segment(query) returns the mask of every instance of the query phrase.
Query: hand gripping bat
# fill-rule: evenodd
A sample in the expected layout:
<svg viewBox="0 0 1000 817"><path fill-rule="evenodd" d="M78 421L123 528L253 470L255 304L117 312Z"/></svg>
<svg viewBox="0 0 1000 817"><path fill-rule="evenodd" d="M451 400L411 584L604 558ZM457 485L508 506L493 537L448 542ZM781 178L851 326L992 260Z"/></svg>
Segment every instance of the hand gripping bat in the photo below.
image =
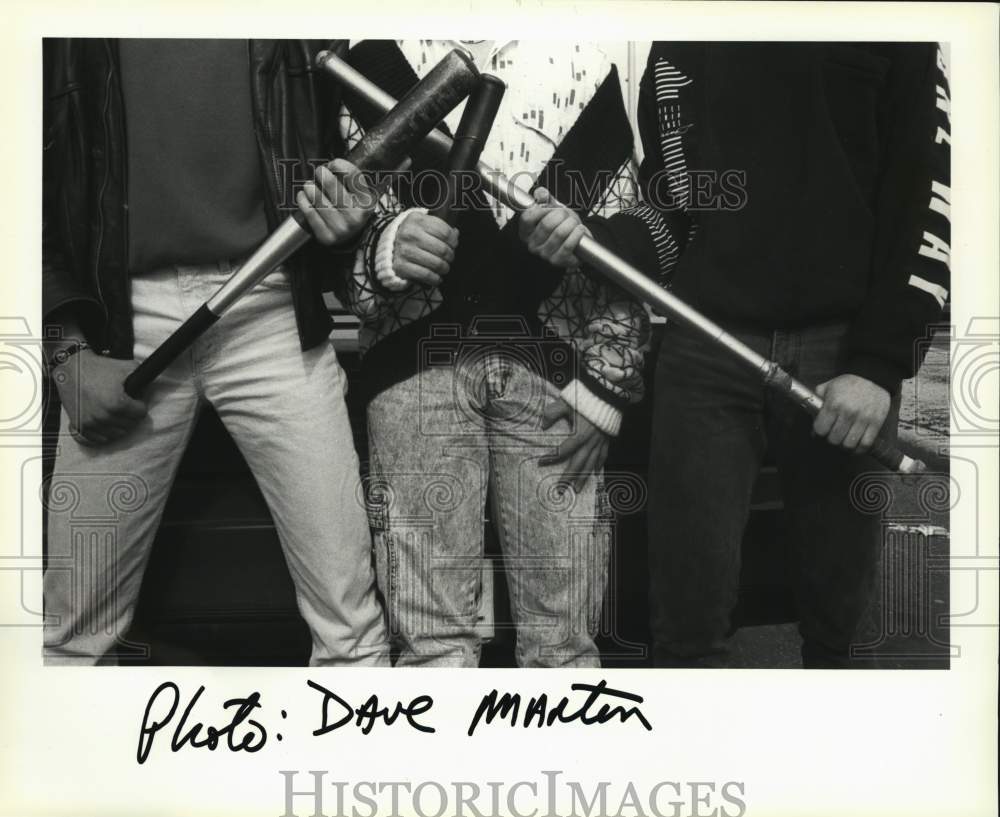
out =
<svg viewBox="0 0 1000 817"><path fill-rule="evenodd" d="M659 312L692 327L713 343L732 354L756 372L768 386L785 395L814 417L822 409L823 401L813 390L789 374L776 363L764 357L654 281L635 267L590 237L583 236L574 254L585 264ZM318 64L336 77L349 89L376 109L389 110L396 103L392 97L334 55L323 51L317 58ZM502 174L480 161L476 165L486 191L494 198L515 211L525 211L534 204L532 195L513 183ZM922 461L908 456L880 435L867 454L888 469L902 473L919 473L927 469ZM453 141L441 131L432 131L424 139L420 148L438 156L447 155Z"/></svg>
<svg viewBox="0 0 1000 817"><path fill-rule="evenodd" d="M470 58L459 49L453 49L398 102L386 109L384 119L368 131L345 158L363 170L388 169L398 164L472 89L479 74ZM268 237L215 294L196 311L140 364L124 381L124 391L135 398L188 347L223 315L228 308L309 240L312 236L300 211L296 211Z"/></svg>

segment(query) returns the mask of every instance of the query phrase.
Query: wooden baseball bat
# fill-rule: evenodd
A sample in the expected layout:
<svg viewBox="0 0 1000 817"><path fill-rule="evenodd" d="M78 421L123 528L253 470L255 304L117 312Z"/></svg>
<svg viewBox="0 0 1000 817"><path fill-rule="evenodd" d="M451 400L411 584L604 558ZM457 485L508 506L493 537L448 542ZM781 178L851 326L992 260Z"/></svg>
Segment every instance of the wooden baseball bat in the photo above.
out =
<svg viewBox="0 0 1000 817"><path fill-rule="evenodd" d="M490 74L481 74L475 88L468 98L449 153L446 171L446 187L442 201L431 213L453 226L456 222L455 204L463 186L461 174L475 171L507 86L500 79Z"/></svg>

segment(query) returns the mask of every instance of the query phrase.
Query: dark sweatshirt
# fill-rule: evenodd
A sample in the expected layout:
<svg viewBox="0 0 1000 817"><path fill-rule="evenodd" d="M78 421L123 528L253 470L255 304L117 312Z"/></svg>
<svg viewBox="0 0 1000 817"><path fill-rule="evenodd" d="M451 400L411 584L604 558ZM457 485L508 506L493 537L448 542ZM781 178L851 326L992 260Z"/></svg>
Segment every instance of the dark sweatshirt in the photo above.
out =
<svg viewBox="0 0 1000 817"><path fill-rule="evenodd" d="M654 43L640 87L639 122L645 157L639 175L645 206L615 217L603 235L686 301L725 326L770 330L798 328L825 322L847 321L852 324L849 370L894 391L919 366L914 344L940 316L949 284L950 146L947 79L935 44L813 43Z"/></svg>

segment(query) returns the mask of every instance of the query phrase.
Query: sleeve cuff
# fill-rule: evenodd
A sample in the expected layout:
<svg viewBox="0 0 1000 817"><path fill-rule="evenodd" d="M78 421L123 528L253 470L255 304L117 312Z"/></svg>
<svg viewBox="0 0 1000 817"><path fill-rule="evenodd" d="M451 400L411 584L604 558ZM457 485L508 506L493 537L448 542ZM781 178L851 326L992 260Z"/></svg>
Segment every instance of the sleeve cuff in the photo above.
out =
<svg viewBox="0 0 1000 817"><path fill-rule="evenodd" d="M105 313L104 309L99 301L89 296L67 294L62 298L45 305L43 316L43 326L59 326L69 319L75 320L85 337L96 337L100 326L104 323Z"/></svg>
<svg viewBox="0 0 1000 817"><path fill-rule="evenodd" d="M849 359L845 373L852 374L862 377L883 388L893 395L900 391L902 380L906 379L904 373L896 366L877 357L866 355L855 355Z"/></svg>
<svg viewBox="0 0 1000 817"><path fill-rule="evenodd" d="M656 278L663 274L656 244L650 233L651 227L629 211L621 211L608 218L594 216L584 220L594 239L604 246L618 254L649 277Z"/></svg>
<svg viewBox="0 0 1000 817"><path fill-rule="evenodd" d="M561 390L561 397L579 413L609 436L617 436L621 426L622 416L621 411L600 398L591 391L579 380L575 379Z"/></svg>
<svg viewBox="0 0 1000 817"><path fill-rule="evenodd" d="M405 211L396 216L380 236L375 255L374 269L377 282L387 290L399 292L408 287L409 283L394 272L393 265L393 258L394 246L397 233L404 220L413 212L428 212L426 208L412 208Z"/></svg>

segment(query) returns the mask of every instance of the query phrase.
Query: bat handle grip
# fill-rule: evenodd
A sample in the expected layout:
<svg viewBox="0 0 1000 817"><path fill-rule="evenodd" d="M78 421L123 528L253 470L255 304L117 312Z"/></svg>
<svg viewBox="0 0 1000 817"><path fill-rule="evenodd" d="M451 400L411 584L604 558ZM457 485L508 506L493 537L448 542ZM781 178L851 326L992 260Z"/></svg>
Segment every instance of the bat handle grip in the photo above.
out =
<svg viewBox="0 0 1000 817"><path fill-rule="evenodd" d="M764 361L762 369L766 383L780 392L785 393L798 403L812 416L818 415L823 406L823 401L815 391L793 377L773 361ZM891 471L905 474L920 473L926 470L926 466L921 460L910 457L903 452L892 442L886 439L880 433L866 454Z"/></svg>
<svg viewBox="0 0 1000 817"><path fill-rule="evenodd" d="M921 460L910 457L903 452L896 446L881 437L877 437L867 454L890 470L898 473L909 474L923 473L927 467Z"/></svg>
<svg viewBox="0 0 1000 817"><path fill-rule="evenodd" d="M125 391L131 398L138 399L149 384L157 377L193 343L195 339L217 321L219 317L204 304L196 311L126 377L123 386Z"/></svg>
<svg viewBox="0 0 1000 817"><path fill-rule="evenodd" d="M506 87L500 79L490 74L480 74L475 87L467 101L448 157L445 194L441 204L430 212L438 217L454 227L458 219L454 209L459 190L465 190L464 177L471 172L478 185L478 174L474 172L500 106Z"/></svg>
<svg viewBox="0 0 1000 817"><path fill-rule="evenodd" d="M456 226L458 219L458 215L455 209L456 200L463 185L462 180L463 172L466 168L455 166L449 163L445 178L445 188L442 194L442 199L440 204L428 214L438 217L452 227ZM451 156L458 154L468 155L468 150L461 150L469 144L466 140L460 141L456 139Z"/></svg>

